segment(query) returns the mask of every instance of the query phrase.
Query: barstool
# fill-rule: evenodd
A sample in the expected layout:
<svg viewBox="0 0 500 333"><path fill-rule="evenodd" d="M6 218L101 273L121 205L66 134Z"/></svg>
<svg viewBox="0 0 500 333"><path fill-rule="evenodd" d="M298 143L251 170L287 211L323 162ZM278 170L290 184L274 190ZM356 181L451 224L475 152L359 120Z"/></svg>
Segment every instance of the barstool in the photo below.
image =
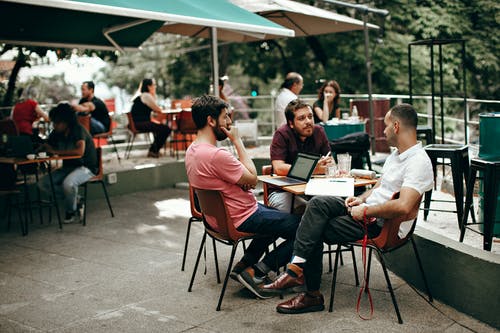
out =
<svg viewBox="0 0 500 333"><path fill-rule="evenodd" d="M484 199L483 220L484 227L483 236L483 250L491 251L494 226L496 217L496 211L498 188L500 181L500 161L488 161L480 159L472 159L471 161L469 178L467 184L467 188L463 219L461 229L460 237L459 241L462 242L464 237L467 225L479 224L481 223L467 223L469 210L472 204L472 198L474 186L478 170L483 172Z"/></svg>
<svg viewBox="0 0 500 333"><path fill-rule="evenodd" d="M426 137L425 138L426 145L434 144L434 138L433 134L432 127L423 125L418 125L417 128L417 137L419 138L422 136Z"/></svg>
<svg viewBox="0 0 500 333"><path fill-rule="evenodd" d="M427 220L428 213L431 210L446 212L456 212L459 228L461 227L463 215L463 198L464 194L463 179L467 181L469 172L468 145L446 144L431 144L424 148L431 160L434 174L434 179L436 179L436 173L437 159L442 157L443 161L439 164L444 165L451 165L455 199L456 211L430 209L430 201L451 202L446 200L431 200L432 190L425 193L424 208L424 220ZM449 159L451 163L445 163L444 164L444 159Z"/></svg>

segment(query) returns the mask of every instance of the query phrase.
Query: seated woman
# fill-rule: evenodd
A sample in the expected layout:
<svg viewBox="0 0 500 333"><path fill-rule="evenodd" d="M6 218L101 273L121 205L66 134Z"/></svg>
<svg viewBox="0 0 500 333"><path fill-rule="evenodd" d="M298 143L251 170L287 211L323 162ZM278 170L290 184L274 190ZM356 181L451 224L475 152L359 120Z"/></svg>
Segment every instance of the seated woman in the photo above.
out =
<svg viewBox="0 0 500 333"><path fill-rule="evenodd" d="M36 94L36 90L32 87L28 87L25 89L19 89L18 94L19 99L13 108L11 117L15 123L20 134L30 136L34 143L40 143L42 141L37 132L33 133L33 123L42 117L47 122L49 121L49 117L40 107L37 102L33 99Z"/></svg>
<svg viewBox="0 0 500 333"><path fill-rule="evenodd" d="M153 133L154 137L154 141L151 146L148 153L148 157L158 158L160 149L164 146L165 142L172 130L166 125L155 123L151 121L151 111L160 112L163 110L156 104L156 85L154 79L143 79L139 88L139 94L134 98L131 110L133 120L136 128L141 131L149 131Z"/></svg>
<svg viewBox="0 0 500 333"><path fill-rule="evenodd" d="M315 123L326 122L334 117L340 118L341 114L339 103L341 90L339 84L334 80L330 80L323 84L319 90L318 96L318 100L313 104L314 115L314 119Z"/></svg>

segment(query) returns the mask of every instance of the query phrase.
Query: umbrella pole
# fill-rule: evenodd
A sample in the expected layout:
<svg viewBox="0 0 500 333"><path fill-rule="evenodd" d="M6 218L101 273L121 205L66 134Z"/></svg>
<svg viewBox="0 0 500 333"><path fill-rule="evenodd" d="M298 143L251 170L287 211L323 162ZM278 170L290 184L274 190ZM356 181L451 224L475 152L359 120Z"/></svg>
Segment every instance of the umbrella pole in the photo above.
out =
<svg viewBox="0 0 500 333"><path fill-rule="evenodd" d="M370 133L371 149L372 155L374 155L376 146L375 137L374 114L372 96L372 84L371 65L371 61L369 47L369 36L367 22L367 12L363 13L364 33L364 46L366 63L366 67L368 95L368 101L370 120Z"/></svg>
<svg viewBox="0 0 500 333"><path fill-rule="evenodd" d="M214 88L213 94L218 97L219 97L219 74L218 51L217 28L213 27L212 26L210 31L211 39L211 44L212 66L212 78L213 90Z"/></svg>

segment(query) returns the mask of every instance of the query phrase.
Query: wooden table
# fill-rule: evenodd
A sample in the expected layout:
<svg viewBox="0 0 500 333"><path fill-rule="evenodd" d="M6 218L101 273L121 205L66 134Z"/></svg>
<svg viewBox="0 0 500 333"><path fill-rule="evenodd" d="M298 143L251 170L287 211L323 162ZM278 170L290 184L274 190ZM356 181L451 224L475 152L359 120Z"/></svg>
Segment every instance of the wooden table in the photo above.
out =
<svg viewBox="0 0 500 333"><path fill-rule="evenodd" d="M56 210L57 218L58 218L59 228L62 229L62 223L58 205L56 195L55 188L52 177L51 172L52 171L51 162L54 161L74 159L81 158L81 156L75 155L66 155L62 156L56 155L48 156L44 158L36 158L31 160L26 158L20 157L0 157L0 163L5 164L10 164L16 166L28 165L35 164L46 163L47 167L47 170L50 182L53 199L53 203ZM23 235L28 235L28 223L26 218L25 226L21 228ZM26 179L26 175L23 171L24 183L23 185L26 199L27 191L28 191Z"/></svg>
<svg viewBox="0 0 500 333"><path fill-rule="evenodd" d="M273 184L272 185L295 195L302 195L305 193L305 189L307 184L303 184L283 186L277 186ZM375 185L379 179L373 179L355 178L354 186L359 187L371 185ZM267 179L283 178L284 176L259 175L258 178L261 181L265 183ZM313 176L313 178L322 178L325 176Z"/></svg>

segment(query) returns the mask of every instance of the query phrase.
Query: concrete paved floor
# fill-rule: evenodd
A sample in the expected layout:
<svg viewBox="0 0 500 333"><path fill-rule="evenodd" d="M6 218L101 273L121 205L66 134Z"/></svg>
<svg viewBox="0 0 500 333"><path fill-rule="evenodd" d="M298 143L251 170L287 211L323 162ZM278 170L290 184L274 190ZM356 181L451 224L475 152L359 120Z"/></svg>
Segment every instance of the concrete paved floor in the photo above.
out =
<svg viewBox="0 0 500 333"><path fill-rule="evenodd" d="M211 245L207 247L207 274L203 275L202 263L192 292L188 294L187 289L196 253L203 229L200 224L193 225L185 273L180 271L189 207L188 191L177 189L167 189L136 193L111 199L117 217L111 218L105 202L89 201L87 226L65 225L63 231L59 231L55 222L49 225L31 225L29 236L21 237L17 223L6 233L4 221L0 226L0 332L246 332L294 331L299 332L358 332L362 331L385 332L496 332L496 330L453 309L436 301L431 305L402 280L391 273L404 324L398 324L380 267L375 262L371 282L375 311L372 321L360 320L355 311L357 290L353 282L352 262L348 255L344 256L345 264L339 271L334 313L324 312L290 316L278 314L274 309L280 298L257 300L237 283L230 279L221 311L216 313L215 308L221 286L216 283ZM223 272L229 256L228 247L219 245L219 261ZM328 296L332 275L326 272L323 276L322 292Z"/></svg>

